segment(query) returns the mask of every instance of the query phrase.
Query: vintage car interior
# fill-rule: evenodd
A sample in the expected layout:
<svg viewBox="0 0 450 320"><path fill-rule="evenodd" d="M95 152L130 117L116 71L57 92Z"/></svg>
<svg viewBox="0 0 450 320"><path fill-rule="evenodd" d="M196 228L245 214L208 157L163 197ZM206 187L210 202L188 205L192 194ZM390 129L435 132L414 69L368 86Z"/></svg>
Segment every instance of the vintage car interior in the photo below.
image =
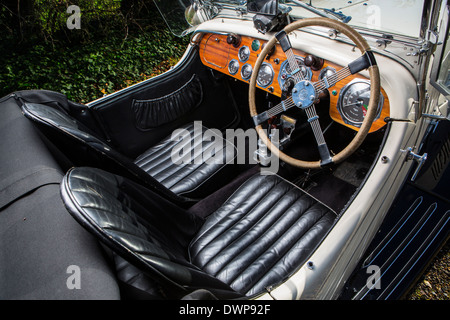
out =
<svg viewBox="0 0 450 320"><path fill-rule="evenodd" d="M236 24L225 17L204 22L192 36L190 45L181 61L168 72L85 105L70 101L62 94L43 90L16 92L2 99L0 173L0 229L3 260L0 290L0 298L179 299L197 293L202 298L256 298L269 293L305 266L315 269L310 258L358 197L364 202L377 201L370 194L377 186L370 173L379 172L378 179L391 175L394 169L387 166L404 143L404 136L412 135L408 122L419 100L415 78L409 69L389 55L374 51L364 38L348 24L322 17L289 21L286 31L261 33L250 19ZM79 266L82 278L81 290L67 290L68 266ZM191 163L174 163L171 158L176 147L190 157ZM275 174L263 173L275 155L280 163ZM328 36L329 29L344 34L350 41L336 41ZM217 154L222 161L211 163L207 159ZM212 128L218 134L213 138L206 133ZM185 135L174 140L173 133L178 131ZM308 30L315 27L326 36Z"/></svg>

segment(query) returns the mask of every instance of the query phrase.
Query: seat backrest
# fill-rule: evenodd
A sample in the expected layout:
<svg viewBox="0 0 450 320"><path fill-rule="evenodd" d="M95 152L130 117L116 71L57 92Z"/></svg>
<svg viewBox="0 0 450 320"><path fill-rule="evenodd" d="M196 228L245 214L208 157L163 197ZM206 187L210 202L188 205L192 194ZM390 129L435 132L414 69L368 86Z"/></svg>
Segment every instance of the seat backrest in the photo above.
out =
<svg viewBox="0 0 450 320"><path fill-rule="evenodd" d="M68 157L75 166L87 166L98 167L143 183L153 190L169 199L178 203L184 203L188 200L177 195L164 186L134 163L131 159L122 154L109 145L86 126L69 115L65 111L43 104L25 102L22 105L22 111L25 116L34 122L47 137L53 143Z"/></svg>
<svg viewBox="0 0 450 320"><path fill-rule="evenodd" d="M202 219L173 204L142 186L127 179L96 168L79 167L69 170L65 176L61 185L61 196L70 214L82 225L113 251L140 269L146 274L161 283L163 289L171 288L165 294L170 294L172 298L179 298L200 287L209 290L218 296L225 298L240 296L226 284L209 275L189 262L188 246L191 240L203 223Z"/></svg>
<svg viewBox="0 0 450 320"><path fill-rule="evenodd" d="M64 175L63 171L55 160L34 126L23 116L19 106L19 102L11 95L0 100L0 247L0 300L9 299L119 299L120 294L117 282L108 262L104 258L97 241L74 221L67 212L60 198L60 183ZM82 270L90 270L83 274L83 290L71 290L69 286L65 286L68 277L67 268L75 263Z"/></svg>

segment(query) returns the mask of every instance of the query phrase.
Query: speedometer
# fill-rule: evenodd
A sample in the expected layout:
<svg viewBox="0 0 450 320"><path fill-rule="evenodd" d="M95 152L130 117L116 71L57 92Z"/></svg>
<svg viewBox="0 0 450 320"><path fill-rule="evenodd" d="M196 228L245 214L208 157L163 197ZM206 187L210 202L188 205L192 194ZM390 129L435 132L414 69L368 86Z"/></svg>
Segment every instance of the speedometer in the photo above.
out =
<svg viewBox="0 0 450 320"><path fill-rule="evenodd" d="M355 79L348 84L341 90L338 101L337 108L344 122L353 126L360 127L366 115L370 97L370 82L365 80ZM377 114L375 119L379 118L384 101L384 97L380 92L380 100L378 106Z"/></svg>
<svg viewBox="0 0 450 320"><path fill-rule="evenodd" d="M274 75L274 71L271 65L271 64L264 62L261 66L258 73L257 78L257 83L259 86L264 88L270 85L273 81Z"/></svg>

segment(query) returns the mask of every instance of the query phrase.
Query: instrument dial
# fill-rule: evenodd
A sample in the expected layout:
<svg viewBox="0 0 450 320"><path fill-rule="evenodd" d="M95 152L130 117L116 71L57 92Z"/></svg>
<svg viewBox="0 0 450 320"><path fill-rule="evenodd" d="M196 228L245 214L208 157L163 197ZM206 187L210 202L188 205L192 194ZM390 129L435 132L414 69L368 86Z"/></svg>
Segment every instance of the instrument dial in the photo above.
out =
<svg viewBox="0 0 450 320"><path fill-rule="evenodd" d="M251 79L250 78L252 74L252 70L253 70L251 65L247 63L248 64L244 64L241 70L241 77L245 80Z"/></svg>
<svg viewBox="0 0 450 320"><path fill-rule="evenodd" d="M256 39L254 41L253 39L251 46L252 50L256 52L257 51L258 51L261 46L260 41Z"/></svg>
<svg viewBox="0 0 450 320"><path fill-rule="evenodd" d="M365 80L355 79L344 87L341 91L339 96L337 108L344 122L353 126L360 127L366 115L370 97L370 82ZM384 102L384 97L380 92L380 99L378 107L376 119L379 118Z"/></svg>
<svg viewBox="0 0 450 320"><path fill-rule="evenodd" d="M292 72L297 70L292 70L288 60L286 60L281 64L280 69L279 75L278 77L278 81L281 87L283 87L286 80L293 77ZM300 70L301 74L302 72L303 79L310 80L311 80L312 76L312 72L311 69L304 64L304 60L301 56L296 56L296 61Z"/></svg>
<svg viewBox="0 0 450 320"><path fill-rule="evenodd" d="M304 64L304 62L303 58L296 56L296 61L299 69L302 74L304 79L310 80L312 75L312 73L311 69ZM293 71L289 63L287 63L286 66L285 70L288 75L292 75L292 72L297 70L295 68Z"/></svg>
<svg viewBox="0 0 450 320"><path fill-rule="evenodd" d="M235 59L233 59L229 62L228 66L228 70L231 75L235 75L238 72L239 68L239 62Z"/></svg>
<svg viewBox="0 0 450 320"><path fill-rule="evenodd" d="M245 62L249 59L250 55L250 50L248 46L243 46L239 49L238 54L239 59L241 62Z"/></svg>
<svg viewBox="0 0 450 320"><path fill-rule="evenodd" d="M257 83L259 86L264 88L270 85L273 81L274 75L274 71L271 65L270 64L265 62L261 66L258 73L257 79Z"/></svg>
<svg viewBox="0 0 450 320"><path fill-rule="evenodd" d="M319 78L321 80L326 77L329 79L329 78L335 74L336 74L336 69L333 68L329 66L326 67L320 71Z"/></svg>

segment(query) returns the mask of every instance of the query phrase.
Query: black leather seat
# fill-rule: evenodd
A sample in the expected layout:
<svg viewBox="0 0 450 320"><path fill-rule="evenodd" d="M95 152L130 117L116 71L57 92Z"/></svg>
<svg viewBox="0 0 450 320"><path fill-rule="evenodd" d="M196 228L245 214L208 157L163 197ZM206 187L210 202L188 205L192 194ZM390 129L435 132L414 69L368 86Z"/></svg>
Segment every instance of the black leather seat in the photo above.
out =
<svg viewBox="0 0 450 320"><path fill-rule="evenodd" d="M105 259L96 239L79 225L67 212L60 196L60 183L63 178L64 173L50 153L30 121L23 117L19 105L11 95L0 99L0 240L0 300L21 300L98 299L105 300L121 298L115 273ZM67 273L74 264L82 270L82 290L72 290L65 284L71 274Z"/></svg>
<svg viewBox="0 0 450 320"><path fill-rule="evenodd" d="M333 211L292 184L275 175L253 175L224 203L216 210L203 219L169 202L140 185L122 177L94 168L74 168L66 174L61 186L62 198L68 210L75 219L121 257L130 262L160 284L170 298L178 298L200 288L208 290L219 298L229 298L241 296L251 296L265 292L267 287L279 284L290 276L304 264L331 228L336 216Z"/></svg>
<svg viewBox="0 0 450 320"><path fill-rule="evenodd" d="M232 168L228 163L232 163L236 153L234 145L220 137L207 141L201 140L207 128L190 123L180 128L185 134L183 139L175 141L168 137L146 151L135 159L131 159L115 150L88 128L61 110L41 104L33 103L24 103L21 108L25 116L39 125L40 129L66 153L75 166L95 166L133 179L138 178L156 191L175 201L182 202L188 199L199 199L206 196L229 179ZM201 151L201 156L186 163L175 164L171 158L172 150L183 142L183 151L188 154ZM220 157L219 161L209 161L211 156ZM201 130L193 130L197 127Z"/></svg>

